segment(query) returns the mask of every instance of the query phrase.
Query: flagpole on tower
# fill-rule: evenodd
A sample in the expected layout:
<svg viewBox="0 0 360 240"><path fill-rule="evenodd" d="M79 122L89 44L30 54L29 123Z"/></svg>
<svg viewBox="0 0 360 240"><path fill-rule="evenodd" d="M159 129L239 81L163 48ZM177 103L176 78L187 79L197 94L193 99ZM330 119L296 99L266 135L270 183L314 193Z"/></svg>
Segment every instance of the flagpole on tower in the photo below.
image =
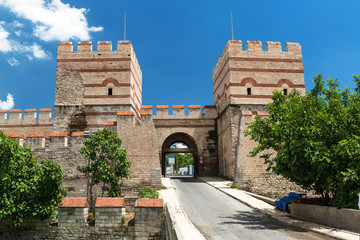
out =
<svg viewBox="0 0 360 240"><path fill-rule="evenodd" d="M126 11L124 11L124 41L126 41Z"/></svg>
<svg viewBox="0 0 360 240"><path fill-rule="evenodd" d="M233 26L233 20L232 13L232 9L231 12L231 28L232 36L232 40L234 40Z"/></svg>

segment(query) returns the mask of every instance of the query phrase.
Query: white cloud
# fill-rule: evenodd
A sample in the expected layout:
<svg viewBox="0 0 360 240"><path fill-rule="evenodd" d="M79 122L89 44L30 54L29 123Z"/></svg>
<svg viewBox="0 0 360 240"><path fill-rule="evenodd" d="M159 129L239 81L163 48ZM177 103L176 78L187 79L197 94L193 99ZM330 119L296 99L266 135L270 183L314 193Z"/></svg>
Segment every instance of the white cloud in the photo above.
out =
<svg viewBox="0 0 360 240"><path fill-rule="evenodd" d="M29 55L26 55L27 59L28 57L28 60L32 61L30 60L33 60L33 57Z"/></svg>
<svg viewBox="0 0 360 240"><path fill-rule="evenodd" d="M7 62L12 66L16 66L20 65L20 62L16 59L13 57L7 60Z"/></svg>
<svg viewBox="0 0 360 240"><path fill-rule="evenodd" d="M0 52L10 52L12 49L11 43L8 37L10 33L5 30L2 25L6 24L4 22L0 22Z"/></svg>
<svg viewBox="0 0 360 240"><path fill-rule="evenodd" d="M19 28L23 28L24 25L16 20L15 20L10 24L14 27Z"/></svg>
<svg viewBox="0 0 360 240"><path fill-rule="evenodd" d="M37 58L43 59L48 58L51 56L51 53L46 51L41 48L41 46L40 46L35 43L31 46L31 49L34 57Z"/></svg>
<svg viewBox="0 0 360 240"><path fill-rule="evenodd" d="M13 108L15 104L14 101L13 95L9 93L8 93L6 101L1 101L0 99L0 110L9 110Z"/></svg>
<svg viewBox="0 0 360 240"><path fill-rule="evenodd" d="M90 40L90 32L95 32L102 31L103 27L89 27L86 17L87 10L83 8L79 8L72 7L68 4L64 4L59 0L14 0L0 0L0 5L7 7L18 16L31 21L35 25L33 30L35 36L45 41L51 41L55 40L66 41L71 39Z"/></svg>
<svg viewBox="0 0 360 240"><path fill-rule="evenodd" d="M10 39L9 38L10 33L5 30L3 26L7 23L1 20L0 25L0 52L4 52L5 53L10 52L31 53L33 54L33 57L43 59L50 58L51 54L50 52L43 50L41 46L36 43L31 44L33 45L24 44L18 41ZM8 60L8 63L12 66L18 65L18 61L14 58ZM15 59L16 61L12 60Z"/></svg>
<svg viewBox="0 0 360 240"><path fill-rule="evenodd" d="M14 31L15 35L19 37L21 34L21 30L16 31L15 32Z"/></svg>
<svg viewBox="0 0 360 240"><path fill-rule="evenodd" d="M174 146L175 144L175 148L187 148L189 147L182 143L175 143Z"/></svg>

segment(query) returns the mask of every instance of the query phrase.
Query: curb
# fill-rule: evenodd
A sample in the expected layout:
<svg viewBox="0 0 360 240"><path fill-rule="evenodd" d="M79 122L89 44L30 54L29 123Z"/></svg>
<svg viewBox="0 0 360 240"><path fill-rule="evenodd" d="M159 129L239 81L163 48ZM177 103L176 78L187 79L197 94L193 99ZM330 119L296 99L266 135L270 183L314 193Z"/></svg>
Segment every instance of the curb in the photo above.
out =
<svg viewBox="0 0 360 240"><path fill-rule="evenodd" d="M198 178L197 179L205 183L218 190L236 200L257 211L273 219L288 225L295 226L301 229L319 234L336 239L354 239L350 237L356 237L355 238L360 240L360 236L356 233L351 232L343 230L340 230L326 226L321 225L316 223L311 223L318 225L320 230L320 225L324 230L324 227L328 229L331 232L338 230L345 234L352 235L347 238L339 236L335 236L326 232L319 231L319 230L307 227L300 224L295 225L294 222L282 221L281 217L275 216L273 212L266 210L260 209L250 205L250 204L230 194L202 179ZM280 212L277 212L282 215L284 216L282 217L288 217L294 220L299 222L310 223L302 220L291 217L289 214L285 214ZM247 194L250 196L256 198L256 197L251 194ZM265 201L261 199L260 199L258 200Z"/></svg>

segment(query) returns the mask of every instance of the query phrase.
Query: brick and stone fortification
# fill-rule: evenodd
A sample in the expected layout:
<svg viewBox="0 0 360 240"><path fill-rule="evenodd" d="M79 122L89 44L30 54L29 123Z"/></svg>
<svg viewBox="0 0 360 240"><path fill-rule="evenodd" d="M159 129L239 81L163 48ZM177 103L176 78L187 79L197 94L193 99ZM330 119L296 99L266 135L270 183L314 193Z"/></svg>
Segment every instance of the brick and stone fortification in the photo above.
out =
<svg viewBox="0 0 360 240"><path fill-rule="evenodd" d="M277 196L297 187L270 173L266 172L266 167L262 159L250 157L249 151L256 145L249 138L244 136L244 131L249 123L253 120L255 115L268 116L264 105L271 102L272 92L277 89L286 94L294 88L305 94L305 90L301 46L297 43L286 43L284 52L280 42L267 42L265 52L260 41L247 41L245 51L241 41L229 41L222 53L213 71L213 85L214 101L217 110L218 136L219 172L231 177L244 189L270 196Z"/></svg>
<svg viewBox="0 0 360 240"><path fill-rule="evenodd" d="M136 196L137 189L142 185L161 186L161 175L165 173L165 154L175 152L169 147L176 142L181 142L187 145L189 149L180 149L174 151L194 154L195 175L204 176L216 173L218 166L216 143L208 137L208 132L215 129L216 110L214 106L205 106L202 110L201 106L195 105L188 106L189 114L185 114L185 105L172 106L172 114L169 113L169 106L142 106L142 73L131 43L127 41L118 41L116 50L112 49L112 42L99 41L95 51L92 42L79 42L76 49L72 42L61 42L58 46L54 113L51 118L51 109L40 109L39 113L35 109L3 111L0 112L0 129L24 146L29 146L40 161L51 160L58 163L62 166L64 177L63 185L68 189L68 196L81 197L86 196L86 178L76 170L76 166L88 164L79 151L85 138L84 131L93 131L107 127L118 134L123 140L122 147L126 147L128 156L133 160L131 170L133 178L126 181L125 188L127 196ZM205 159L204 164L199 165L198 158L201 154Z"/></svg>
<svg viewBox="0 0 360 240"><path fill-rule="evenodd" d="M266 167L261 159L250 157L249 152L255 144L244 136L244 130L255 115L267 116L264 106L271 101L272 92L278 88L286 94L294 88L305 92L301 47L296 43L287 43L283 52L280 42L266 42L266 51L262 51L262 42L248 41L244 51L241 41L229 41L224 50L213 71L214 105L199 106L169 105L147 106L142 104L142 73L132 45L129 41L118 41L114 50L112 42L100 41L95 48L91 42L80 42L75 46L69 42L60 42L58 48L54 112L50 109L35 109L0 111L0 129L24 146L29 146L40 161L52 160L62 166L64 177L63 185L68 189L68 197L84 197L86 193L86 178L76 170L77 166L88 164L79 151L85 138L84 131L93 131L107 127L118 134L123 140L122 146L127 149L128 157L134 160L131 169L133 178L125 182L126 202L135 197L138 188L142 185L150 185L158 188L161 184L161 177L165 172L165 155L172 153L191 153L194 157L195 176L209 176L219 172L231 177L244 189L270 196L280 195L297 188L281 178L265 171ZM178 142L185 143L189 147L185 149L172 149L172 145ZM204 158L204 164L199 163L199 156ZM214 134L208 134L217 132L218 137L214 139Z"/></svg>

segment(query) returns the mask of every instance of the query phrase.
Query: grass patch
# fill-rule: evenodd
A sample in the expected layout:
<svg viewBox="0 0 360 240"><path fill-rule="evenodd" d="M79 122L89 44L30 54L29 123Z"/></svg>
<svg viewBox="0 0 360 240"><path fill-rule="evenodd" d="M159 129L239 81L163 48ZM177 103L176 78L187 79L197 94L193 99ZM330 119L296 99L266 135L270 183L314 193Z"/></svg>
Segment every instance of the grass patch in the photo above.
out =
<svg viewBox="0 0 360 240"><path fill-rule="evenodd" d="M239 189L239 185L233 184L232 183L231 188L235 189Z"/></svg>
<svg viewBox="0 0 360 240"><path fill-rule="evenodd" d="M142 186L138 191L138 197L143 198L159 198L159 193L156 188L146 187L148 186Z"/></svg>

